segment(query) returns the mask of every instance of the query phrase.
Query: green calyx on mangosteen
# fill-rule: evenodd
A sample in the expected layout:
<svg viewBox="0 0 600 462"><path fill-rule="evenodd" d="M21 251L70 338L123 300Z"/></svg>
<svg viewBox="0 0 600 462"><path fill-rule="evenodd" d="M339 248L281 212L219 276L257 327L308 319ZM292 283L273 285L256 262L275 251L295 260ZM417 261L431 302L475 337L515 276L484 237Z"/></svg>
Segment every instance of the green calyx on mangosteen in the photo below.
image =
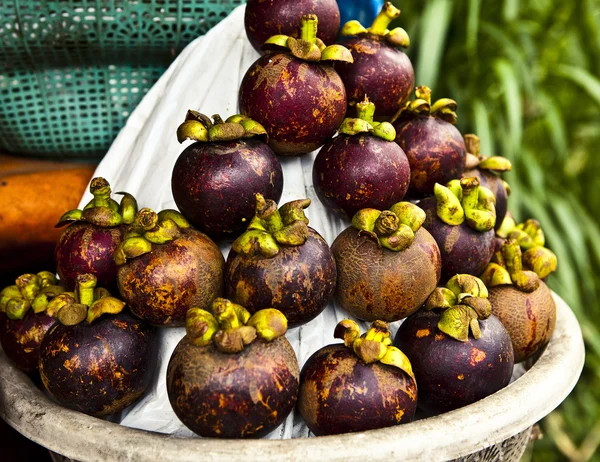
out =
<svg viewBox="0 0 600 462"><path fill-rule="evenodd" d="M45 336L41 344L39 365L42 382L51 395L62 405L89 414L99 416L109 415L119 412L137 400L147 388L152 377L153 330L123 310L126 303L111 296L107 289L96 287L97 279L92 273L77 276L77 285L74 292L64 292L53 298L48 304L47 309L58 321Z"/></svg>
<svg viewBox="0 0 600 462"><path fill-rule="evenodd" d="M420 308L439 281L441 265L440 251L433 237L421 226L425 219L425 213L417 206L408 202L398 202L388 210L364 209L354 215L351 226L341 233L332 244L332 251L336 261L338 275L336 293L336 300L346 311L362 320L372 321L376 320L395 321L410 315Z"/></svg>
<svg viewBox="0 0 600 462"><path fill-rule="evenodd" d="M252 313L265 306L271 306L283 312L292 327L308 322L321 313L333 295L336 277L335 262L328 245L318 233L308 226L308 220L303 211L311 204L309 199L296 200L285 204L278 208L276 203L256 194L256 213L249 225L247 231L235 240L227 260L225 279L226 297L244 306Z"/></svg>
<svg viewBox="0 0 600 462"><path fill-rule="evenodd" d="M344 344L333 344L320 349L311 356L302 369L298 407L310 430L317 435L323 435L370 430L410 422L414 417L417 400L417 386L410 362L403 352L391 345L390 333L387 323L378 320L372 323L371 328L362 335L356 322L349 320L343 320L336 326L334 337L343 339Z"/></svg>
<svg viewBox="0 0 600 462"><path fill-rule="evenodd" d="M245 138L261 137L268 142L268 136L266 131L262 125L246 116L239 114L231 116L224 121L221 118L218 114L213 116L213 121L207 116L197 111L192 110L188 110L185 120L177 129L177 139L181 143L187 140L191 140L199 142L209 142L230 141Z"/></svg>
<svg viewBox="0 0 600 462"><path fill-rule="evenodd" d="M19 368L28 372L32 372L38 369L40 345L45 334L55 324L55 319L45 312L49 303L52 299L66 290L57 283L56 277L50 272L45 271L35 274L25 274L18 277L13 285L4 288L0 293L0 343L7 356L13 360Z"/></svg>
<svg viewBox="0 0 600 462"><path fill-rule="evenodd" d="M396 132L392 124L388 122L380 122L374 121L375 109L375 105L369 99L366 95L362 102L356 104L357 114L357 118L345 118L338 130L340 134L351 136L363 133L369 133L378 138L388 141L394 141L396 136Z"/></svg>
<svg viewBox="0 0 600 462"><path fill-rule="evenodd" d="M394 6L391 2L386 2L370 27L366 29L358 20L352 20L345 23L340 32L340 36L357 36L370 34L382 37L392 46L407 48L410 44L410 40L408 34L403 28L399 27L389 30L388 27L392 21L400 16L401 11Z"/></svg>
<svg viewBox="0 0 600 462"><path fill-rule="evenodd" d="M126 231L121 245L117 248L114 257L119 267L117 280L121 297L127 302L133 314L154 325L167 326L184 326L187 309L193 306L208 308L214 299L222 295L224 259L217 245L204 234L192 228L184 217L176 210L164 210L157 213L145 207L138 212L133 224Z"/></svg>
<svg viewBox="0 0 600 462"><path fill-rule="evenodd" d="M261 309L252 314L243 307L228 300L217 298L212 305L212 313L201 309L193 308L188 311L186 322L186 335L177 346L169 362L167 374L167 389L170 402L178 418L190 429L201 436L231 438L260 437L275 429L290 413L296 402L299 383L299 368L294 351L284 335L287 330L287 320L281 311L271 308Z"/></svg>

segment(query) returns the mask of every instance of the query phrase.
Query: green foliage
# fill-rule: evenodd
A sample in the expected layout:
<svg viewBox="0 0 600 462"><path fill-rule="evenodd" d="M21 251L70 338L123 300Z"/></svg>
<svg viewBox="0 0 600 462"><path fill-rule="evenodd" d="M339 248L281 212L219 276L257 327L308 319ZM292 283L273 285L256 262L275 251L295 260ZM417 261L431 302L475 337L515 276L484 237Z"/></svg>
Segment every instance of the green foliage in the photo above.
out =
<svg viewBox="0 0 600 462"><path fill-rule="evenodd" d="M580 319L587 350L586 366L579 384L562 406L541 424L546 437L536 443L528 460L549 462L563 460L579 461L600 460L596 450L600 444L600 269L600 196L600 156L596 155L600 142L600 0L580 0L569 2L546 0L508 0L484 2L480 0L395 0L396 5L404 11L397 24L406 28L412 38L409 53L416 70L416 84L433 87L433 98L450 97L458 102L459 128L463 133L474 132L481 137L483 155L504 155L513 162L514 170L504 177L511 185L510 209L519 221L533 216L540 221L547 236L547 244L558 256L559 270L549 281L551 287L567 301Z"/></svg>

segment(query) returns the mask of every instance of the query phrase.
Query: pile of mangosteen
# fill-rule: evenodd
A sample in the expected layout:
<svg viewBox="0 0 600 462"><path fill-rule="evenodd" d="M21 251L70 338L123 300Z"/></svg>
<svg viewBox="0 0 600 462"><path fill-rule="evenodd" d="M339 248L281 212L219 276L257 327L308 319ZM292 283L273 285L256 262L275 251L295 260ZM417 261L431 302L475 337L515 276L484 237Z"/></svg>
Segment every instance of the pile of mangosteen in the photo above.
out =
<svg viewBox="0 0 600 462"><path fill-rule="evenodd" d="M369 28L354 20L342 26L340 43L335 44L340 19L336 1L248 0L245 23L249 40L263 55L247 70L239 90L239 113L224 119L189 109L175 136L186 145L176 161L170 182L177 210L140 209L134 196L125 192L117 202L105 178L91 180L92 201L57 218L57 227L67 225L56 248L56 269L22 276L0 292L0 341L5 352L23 371L39 375L50 395L62 405L96 416L114 415L136 401L150 385L154 373L156 328L185 327L185 333L170 358L166 380L169 401L179 420L200 436L234 438L265 436L282 423L295 406L314 435L363 431L411 422L418 408L427 417L471 404L507 386L515 364L540 354L553 334L557 310L545 280L558 264L537 221L530 219L518 225L507 210L510 188L498 174L512 168L508 159L480 155L478 136L458 132L456 102L447 98L432 101L430 88L415 85L413 66L404 51L410 40L403 28L387 28L401 12L388 2ZM279 156L299 156L317 150L312 175L317 205L348 224L329 246L305 215L312 200L300 196L278 206L285 182ZM289 328L311 329L311 322L325 310L336 309L346 318L330 330L342 342L315 348L303 365L285 335ZM232 244L226 260L217 244ZM357 320L372 323L362 335ZM393 339L389 323L400 327Z"/></svg>

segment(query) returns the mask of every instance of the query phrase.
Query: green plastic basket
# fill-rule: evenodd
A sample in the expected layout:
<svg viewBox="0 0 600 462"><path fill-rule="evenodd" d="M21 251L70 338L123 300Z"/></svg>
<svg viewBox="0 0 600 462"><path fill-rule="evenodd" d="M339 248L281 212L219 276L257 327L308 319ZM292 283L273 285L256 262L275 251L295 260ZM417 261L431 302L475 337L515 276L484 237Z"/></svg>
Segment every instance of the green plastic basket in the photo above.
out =
<svg viewBox="0 0 600 462"><path fill-rule="evenodd" d="M200 35L205 33L245 0L68 0L56 1L34 0L0 0L0 150L27 156L60 159L99 159L104 155L131 112L184 46Z"/></svg>

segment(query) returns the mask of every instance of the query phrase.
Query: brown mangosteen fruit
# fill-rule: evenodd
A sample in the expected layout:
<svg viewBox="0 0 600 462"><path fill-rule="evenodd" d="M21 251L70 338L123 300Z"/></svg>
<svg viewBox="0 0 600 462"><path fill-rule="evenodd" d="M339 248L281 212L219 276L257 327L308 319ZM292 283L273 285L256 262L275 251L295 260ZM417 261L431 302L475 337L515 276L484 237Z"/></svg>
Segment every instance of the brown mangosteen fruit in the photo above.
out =
<svg viewBox="0 0 600 462"><path fill-rule="evenodd" d="M368 29L364 27L356 20L349 21L343 26L340 35L344 37L339 43L350 50L354 60L353 64L335 63L334 67L344 82L349 106L353 106L362 101L366 94L376 106L378 110L376 115L382 120L391 119L401 108L403 103L409 98L414 86L414 72L412 64L408 56L399 48L408 48L410 41L408 35L405 30L399 27L388 30L389 23L400 15L400 10L393 6L391 2L386 2L372 24Z"/></svg>
<svg viewBox="0 0 600 462"><path fill-rule="evenodd" d="M556 269L556 257L550 250L540 246L533 246L523 254L517 240L511 238L506 241L499 252L495 253L494 257L483 273L482 278L489 288L489 297L493 314L497 316L506 328L510 336L515 354L515 362L520 362L530 358L548 343L554 331L556 320L556 307L551 291L542 280Z"/></svg>
<svg viewBox="0 0 600 462"><path fill-rule="evenodd" d="M118 276L118 285L121 296L127 303L132 313L152 325L172 327L184 325L187 310L192 307L209 307L213 300L222 295L224 260L219 248L208 236L192 228L184 217L176 210L164 210L157 213L145 207L137 213L134 222L125 233L123 240L115 252L115 261L119 265Z"/></svg>
<svg viewBox="0 0 600 462"><path fill-rule="evenodd" d="M125 193L119 193L124 196L119 204L110 197L111 191L109 183L103 178L92 179L90 186L90 192L94 197L82 210L76 209L66 212L59 220L56 227L60 227L71 223L61 235L55 249L55 260L58 274L63 285L70 290L74 290L77 274L94 274L98 279L102 286L111 287L115 285L117 268L112 256L122 239L124 225L132 223L137 209L137 203L132 195Z"/></svg>
<svg viewBox="0 0 600 462"><path fill-rule="evenodd" d="M416 205L406 202L400 202L383 212L373 209L363 209L353 217L352 226L343 231L332 244L332 252L336 261L337 271L336 301L350 314L360 319L368 321L380 320L395 321L410 315L420 308L431 292L435 289L440 277L441 263L440 252L435 241L429 232L421 226L425 218L424 212Z"/></svg>
<svg viewBox="0 0 600 462"><path fill-rule="evenodd" d="M495 199L491 191L479 185L479 179L475 177L452 181L448 183L447 187L437 183L434 189L435 197L427 198L420 201L419 206L426 212L426 218L423 225L431 234L437 243L441 254L442 266L441 281L446 281L456 274L466 274L479 275L491 260L495 247L494 227L495 223L495 210L494 203Z"/></svg>
<svg viewBox="0 0 600 462"><path fill-rule="evenodd" d="M15 284L4 288L0 293L0 343L5 353L21 369L29 373L38 371L40 345L45 334L55 323L55 318L46 313L47 305L51 299L65 291L63 287L59 286L53 273L45 271L35 274L25 274L18 277Z"/></svg>
<svg viewBox="0 0 600 462"><path fill-rule="evenodd" d="M387 427L412 421L417 407L417 386L409 360L400 350L392 346L387 322L375 321L367 332L361 336L359 328L355 321L343 320L336 327L334 337L344 339L344 344L334 344L323 347L313 354L304 365L300 377L300 390L298 400L298 408L309 429L317 436L363 431Z"/></svg>
<svg viewBox="0 0 600 462"><path fill-rule="evenodd" d="M259 437L266 435L282 423L295 406L299 384L299 367L293 348L284 336L287 329L286 317L279 311L271 308L258 310L252 315L243 307L224 299L216 299L212 306L212 313L201 309L193 308L188 311L186 323L186 335L176 347L169 362L167 373L167 390L170 403L178 418L191 430L204 437L234 438Z"/></svg>
<svg viewBox="0 0 600 462"><path fill-rule="evenodd" d="M239 235L247 226L254 213L255 194L259 193L268 198L276 201L280 199L283 187L283 175L281 166L277 157L266 143L266 132L260 124L244 116L236 115L229 117L224 123L218 115L213 116L214 123L206 116L195 111L188 111L185 122L178 128L178 140L182 142L187 139L198 141L187 147L178 157L173 170L171 184L173 196L178 208L194 227L214 238L219 238L231 235Z"/></svg>
<svg viewBox="0 0 600 462"><path fill-rule="evenodd" d="M90 415L103 416L117 413L133 403L143 394L151 382L155 360L154 329L123 310L125 303L113 297L104 289L95 288L96 278L92 275L79 275L75 292L65 292L50 300L47 310L59 320L46 335L41 344L39 365L42 382L54 399L64 406Z"/></svg>
<svg viewBox="0 0 600 462"><path fill-rule="evenodd" d="M416 100L406 102L394 124L397 133L396 141L407 155L411 170L411 181L408 193L410 197L422 197L432 195L435 183L445 184L451 180L460 178L465 166L466 150L462 136L455 126L457 105L455 101L444 97L431 105L431 90L424 86L420 86L415 89Z"/></svg>
<svg viewBox="0 0 600 462"><path fill-rule="evenodd" d="M418 407L427 415L436 415L471 404L507 386L513 373L514 355L509 335L500 321L492 314L486 288L482 281L471 275L456 275L448 282L446 287L436 289L428 299L423 309L405 320L400 327L393 343L404 352L410 361L419 387Z"/></svg>
<svg viewBox="0 0 600 462"><path fill-rule="evenodd" d="M310 205L310 199L298 200L287 203L278 209L274 201L265 199L260 195L256 195L256 214L245 233L234 242L228 257L225 272L225 290L227 298L244 306L252 313L266 306L275 308L283 312L292 328L308 322L321 313L332 297L335 289L336 267L330 248L322 237L314 230L308 226L308 221L303 210Z"/></svg>
<svg viewBox="0 0 600 462"><path fill-rule="evenodd" d="M317 195L322 203L330 210L347 220L360 210L366 208L385 209L402 200L408 189L410 178L410 169L407 157L395 141L395 131L392 125L387 122L378 123L373 120L375 105L367 99L356 105L358 118L345 118L339 130L340 135L323 146L319 152L313 165L313 184Z"/></svg>
<svg viewBox="0 0 600 462"><path fill-rule="evenodd" d="M298 39L299 35L298 25L303 15L308 14L315 14L320 20L320 25L317 37L325 43L331 43L335 41L340 25L340 12L336 0L297 0L293 1L283 0L249 0L246 5L244 21L246 33L251 44L257 51L261 52L261 46L269 37L283 34Z"/></svg>
<svg viewBox="0 0 600 462"><path fill-rule="evenodd" d="M266 129L269 139L269 145L275 153L285 156L303 155L318 148L331 138L342 122L346 111L346 92L341 78L326 61L339 61L352 62L352 56L347 49L339 45L326 46L316 37L318 21L316 15L304 15L301 21L301 38L297 39L283 35L277 35L266 41L264 47L274 50L257 60L247 71L241 83L239 94L239 107L242 114L258 122Z"/></svg>

